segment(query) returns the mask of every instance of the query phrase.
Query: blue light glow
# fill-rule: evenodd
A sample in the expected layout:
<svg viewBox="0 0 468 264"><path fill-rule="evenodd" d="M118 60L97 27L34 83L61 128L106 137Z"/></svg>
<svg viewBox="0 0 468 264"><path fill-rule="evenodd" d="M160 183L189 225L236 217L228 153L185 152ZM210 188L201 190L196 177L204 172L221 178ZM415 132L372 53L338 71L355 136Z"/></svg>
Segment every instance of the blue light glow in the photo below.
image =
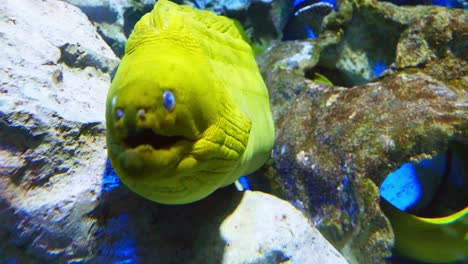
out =
<svg viewBox="0 0 468 264"><path fill-rule="evenodd" d="M307 37L309 39L316 39L317 37L312 29L308 26L305 27L306 31Z"/></svg>
<svg viewBox="0 0 468 264"><path fill-rule="evenodd" d="M18 260L17 262L16 258L8 258L4 259L5 263L10 264L18 264Z"/></svg>
<svg viewBox="0 0 468 264"><path fill-rule="evenodd" d="M238 180L238 181L242 186L244 190L251 190L250 185L249 185L247 177L243 176L241 176Z"/></svg>
<svg viewBox="0 0 468 264"><path fill-rule="evenodd" d="M298 7L300 5L306 1L307 0L294 0L293 7L294 9Z"/></svg>
<svg viewBox="0 0 468 264"><path fill-rule="evenodd" d="M103 192L108 192L120 186L121 185L121 181L120 180L115 173L113 169L109 160L107 158L105 170L103 175L101 184L101 188Z"/></svg>
<svg viewBox="0 0 468 264"><path fill-rule="evenodd" d="M386 62L380 61L376 61L372 68L372 72L375 77L380 77L382 74L388 67L385 63Z"/></svg>
<svg viewBox="0 0 468 264"><path fill-rule="evenodd" d="M447 163L447 157L445 153L432 157L432 159L423 160L416 164L410 163L405 163L397 170L389 174L380 187L381 197L385 199L399 209L408 212L417 214L421 210L422 210L432 202L441 185L446 171Z"/></svg>
<svg viewBox="0 0 468 264"><path fill-rule="evenodd" d="M465 7L462 2L464 1L450 0L432 0L431 3L431 5L439 6L443 6L449 8L467 8L466 4L465 3Z"/></svg>
<svg viewBox="0 0 468 264"><path fill-rule="evenodd" d="M385 180L382 184L380 188L381 197L382 197L400 210L404 211L408 208L415 204L421 197L422 193L422 189L416 173L416 167L411 163L404 163L400 168L393 172L389 174Z"/></svg>
<svg viewBox="0 0 468 264"><path fill-rule="evenodd" d="M130 224L130 218L128 214L123 214L116 217L109 219L106 226L102 226L100 231L103 232L103 237L105 237L105 243L99 245L100 256L95 261L99 263L117 263L121 264L128 263L138 263L137 250L136 251L137 244L133 228L135 227Z"/></svg>

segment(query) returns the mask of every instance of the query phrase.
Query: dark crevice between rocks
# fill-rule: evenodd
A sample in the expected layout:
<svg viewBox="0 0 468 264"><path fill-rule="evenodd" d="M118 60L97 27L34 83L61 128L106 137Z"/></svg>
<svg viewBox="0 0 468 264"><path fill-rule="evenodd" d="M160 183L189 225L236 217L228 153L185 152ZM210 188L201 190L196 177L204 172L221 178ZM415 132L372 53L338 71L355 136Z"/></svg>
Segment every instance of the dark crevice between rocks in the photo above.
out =
<svg viewBox="0 0 468 264"><path fill-rule="evenodd" d="M83 69L87 67L93 67L102 71L105 73L112 72L116 66L117 63L112 61L112 60L101 55L78 44L67 43L59 47L61 52L61 56L58 62L63 63L70 67L74 67Z"/></svg>
<svg viewBox="0 0 468 264"><path fill-rule="evenodd" d="M336 86L351 87L353 82L352 80L345 75L341 73L338 69L334 68L329 68L321 66L317 66L305 71L305 76L307 79L314 80L316 75L315 74L317 73L322 75L326 77Z"/></svg>
<svg viewBox="0 0 468 264"><path fill-rule="evenodd" d="M252 261L251 264L275 264L288 263L291 258L284 253L283 251L279 250L274 250L262 253L262 256L257 259Z"/></svg>
<svg viewBox="0 0 468 264"><path fill-rule="evenodd" d="M378 78L386 68L390 66L394 61L396 56L396 49L400 36L404 29L402 25L383 17L370 9L363 9L362 12L355 14L351 20L344 27L344 34L341 40L338 44L330 44L325 46L322 51L317 66L306 72L306 77L314 76L314 71L324 75L331 80L333 84L346 87L351 87L364 84Z"/></svg>
<svg viewBox="0 0 468 264"><path fill-rule="evenodd" d="M103 29L99 24L97 27L97 31L99 34L103 39L111 48L114 52L119 58L122 58L125 52L125 43L117 40L109 36Z"/></svg>
<svg viewBox="0 0 468 264"><path fill-rule="evenodd" d="M82 135L99 135L103 133L105 133L105 129L102 123L100 122L91 122L89 123L85 123L80 126L78 137Z"/></svg>
<svg viewBox="0 0 468 264"><path fill-rule="evenodd" d="M149 4L145 4L145 1L135 0L137 1L130 1L132 6L126 9L125 10L123 15L124 21L123 29L124 33L124 35L128 38L134 27L136 23L140 20L143 15L152 11L154 6L154 3ZM171 2L173 2L177 4L183 4L183 0L171 0Z"/></svg>
<svg viewBox="0 0 468 264"><path fill-rule="evenodd" d="M123 14L124 20L123 30L124 34L127 38L129 37L131 32L132 32L135 25L140 19L141 17L152 10L154 5L152 4L150 5L145 5L140 8L134 8L134 7L126 9Z"/></svg>
<svg viewBox="0 0 468 264"><path fill-rule="evenodd" d="M0 148L5 149L11 150L15 152L20 153L24 152L29 149L34 149L38 147L44 140L45 134L41 134L35 135L30 132L27 128L23 127L13 126L9 126L6 121L0 120Z"/></svg>
<svg viewBox="0 0 468 264"><path fill-rule="evenodd" d="M112 23L117 21L118 17L118 13L114 10L112 10L112 8L104 6L83 6L79 8L88 16L88 17L90 21L99 22L97 23L103 22Z"/></svg>
<svg viewBox="0 0 468 264"><path fill-rule="evenodd" d="M270 4L266 4L262 2L254 2L249 6L248 11L248 21L251 26L253 31L251 35L252 37L251 41L256 42L260 42L260 43L264 40L276 39L278 36L278 34L272 20L270 20L271 16L270 13L271 9Z"/></svg>
<svg viewBox="0 0 468 264"><path fill-rule="evenodd" d="M450 49L454 55L463 60L468 61L468 34L453 34L453 38L449 41L449 45Z"/></svg>

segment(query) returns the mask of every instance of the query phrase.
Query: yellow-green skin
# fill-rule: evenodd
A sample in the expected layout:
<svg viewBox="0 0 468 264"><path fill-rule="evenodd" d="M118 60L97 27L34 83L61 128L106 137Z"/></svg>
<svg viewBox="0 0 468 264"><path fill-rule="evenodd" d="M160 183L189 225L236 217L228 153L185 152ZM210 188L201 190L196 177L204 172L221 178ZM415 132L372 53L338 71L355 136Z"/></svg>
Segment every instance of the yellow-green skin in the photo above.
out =
<svg viewBox="0 0 468 264"><path fill-rule="evenodd" d="M274 138L274 130L267 89L260 75L250 47L242 38L234 23L230 19L205 11L201 11L188 6L180 6L165 0L159 0L151 12L142 17L135 27L127 42L125 53L109 90L106 105L106 118L108 155L117 176L133 191L151 200L166 204L182 204L197 201L207 196L219 188L235 182L240 176L251 173L260 167L270 156ZM178 136L183 137L169 147L155 149L148 143L133 148L129 147L125 140L129 132L144 128L150 129L156 134L166 136ZM165 90L171 91L175 98L175 107L168 111L163 105L162 95ZM124 115L119 118L119 111Z"/></svg>
<svg viewBox="0 0 468 264"><path fill-rule="evenodd" d="M382 202L382 209L390 221L395 235L395 249L398 254L429 263L444 263L451 262L468 258L468 207L453 214L445 217L435 218L425 218L416 216L399 210L384 200Z"/></svg>

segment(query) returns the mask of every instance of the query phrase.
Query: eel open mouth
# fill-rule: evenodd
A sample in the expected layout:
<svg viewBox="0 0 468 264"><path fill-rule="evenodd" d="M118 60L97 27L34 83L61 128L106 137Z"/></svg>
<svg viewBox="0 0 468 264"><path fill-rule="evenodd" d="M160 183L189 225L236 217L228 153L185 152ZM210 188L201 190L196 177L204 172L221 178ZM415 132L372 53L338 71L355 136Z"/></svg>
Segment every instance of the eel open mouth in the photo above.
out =
<svg viewBox="0 0 468 264"><path fill-rule="evenodd" d="M155 149L169 149L180 140L184 140L185 138L181 136L165 136L154 133L152 129L146 128L144 129L138 129L129 131L128 136L124 140L126 145L131 148L135 148L141 145L151 145Z"/></svg>

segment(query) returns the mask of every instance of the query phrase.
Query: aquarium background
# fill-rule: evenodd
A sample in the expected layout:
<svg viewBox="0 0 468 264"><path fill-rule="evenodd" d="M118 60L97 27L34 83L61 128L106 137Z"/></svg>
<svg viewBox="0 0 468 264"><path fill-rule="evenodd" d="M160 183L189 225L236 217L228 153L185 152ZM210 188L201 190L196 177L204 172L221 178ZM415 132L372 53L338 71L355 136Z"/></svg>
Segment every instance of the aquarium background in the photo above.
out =
<svg viewBox="0 0 468 264"><path fill-rule="evenodd" d="M257 0L247 1L175 1L236 19L243 25L269 92L276 132L275 145L270 159L260 171L246 178L252 191L239 192L231 185L199 202L180 206L165 206L143 199L120 183L107 158L104 114L106 93L124 50L126 40L138 20L153 7L154 1L133 0L99 1L17 0L0 2L0 175L0 263L346 263L426 263L424 248L418 256L409 258L393 250L395 238L390 222L381 207L381 200L385 199L403 212L429 217L446 216L466 208L468 201L467 169L468 119L468 6L466 1L382 1L360 0L327 1ZM467 250L444 263L465 263L468 250ZM439 251L444 251L451 244L437 243L438 237L433 237ZM466 214L460 219L466 223Z"/></svg>

